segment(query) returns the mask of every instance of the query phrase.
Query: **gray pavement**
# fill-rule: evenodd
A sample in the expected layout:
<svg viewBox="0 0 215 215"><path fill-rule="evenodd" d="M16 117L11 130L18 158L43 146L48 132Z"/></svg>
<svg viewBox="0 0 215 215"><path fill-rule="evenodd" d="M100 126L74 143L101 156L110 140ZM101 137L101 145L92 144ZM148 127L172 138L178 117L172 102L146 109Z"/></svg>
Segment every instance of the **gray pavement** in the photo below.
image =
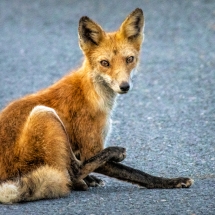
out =
<svg viewBox="0 0 215 215"><path fill-rule="evenodd" d="M26 214L30 215L43 214L170 214L185 214L189 215L210 214L215 214L215 44L215 0L171 0L143 0L125 1L121 0L113 1L96 0L92 1L79 0L37 0L33 1L23 0L0 0L0 109L12 100L50 85L64 75L71 69L81 64L82 54L78 47L77 32L79 18L85 14L98 22L107 30L115 30L129 13L137 7L141 7L144 11L146 23L145 36L139 71L136 77L133 90L127 94L119 97L118 102L113 118L113 130L108 145L119 145L127 148L127 157L124 163L152 174L165 177L190 176L195 180L195 184L189 189L161 190L149 190L101 176L106 182L106 186L92 189L86 192L72 192L68 198L57 199L11 205L0 205L0 214Z"/></svg>

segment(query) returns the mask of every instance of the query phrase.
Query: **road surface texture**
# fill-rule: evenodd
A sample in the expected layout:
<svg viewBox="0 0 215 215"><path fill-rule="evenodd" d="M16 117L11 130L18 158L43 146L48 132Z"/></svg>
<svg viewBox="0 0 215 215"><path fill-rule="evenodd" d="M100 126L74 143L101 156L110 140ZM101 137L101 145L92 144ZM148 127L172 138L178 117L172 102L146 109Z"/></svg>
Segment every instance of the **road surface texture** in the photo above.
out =
<svg viewBox="0 0 215 215"><path fill-rule="evenodd" d="M24 214L28 215L79 214L92 214L96 215L105 214L137 214L204 215L215 214L215 0L195 0L191 1L183 0L138 0L130 1L118 0L114 1L98 0L89 1L85 0L37 0L33 1L23 0L0 0L0 105L1 109L14 99L48 86L60 78L70 70L81 64L83 57L78 45L77 31L79 18L83 15L87 15L102 25L105 30L111 31L116 30L127 15L137 7L143 8L145 16L145 40L142 51L140 65L134 83L134 89L126 95L119 96L117 106L113 115L113 127L112 134L107 144L112 145L123 146L127 148L127 157L123 163L145 171L152 174L165 177L190 176L196 181L190 189L156 190L149 190L102 176L106 182L106 186L91 189L85 192L72 192L70 196L66 198L10 205L0 205L0 214L6 215Z"/></svg>

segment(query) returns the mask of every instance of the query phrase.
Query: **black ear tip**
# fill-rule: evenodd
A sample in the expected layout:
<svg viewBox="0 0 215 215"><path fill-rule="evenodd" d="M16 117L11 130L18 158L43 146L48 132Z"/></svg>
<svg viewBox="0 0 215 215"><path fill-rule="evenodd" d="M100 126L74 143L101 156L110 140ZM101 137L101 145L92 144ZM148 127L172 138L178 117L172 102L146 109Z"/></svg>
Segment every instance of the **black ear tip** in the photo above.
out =
<svg viewBox="0 0 215 215"><path fill-rule="evenodd" d="M87 16L84 16L80 18L79 23L85 22L90 20L91 19Z"/></svg>
<svg viewBox="0 0 215 215"><path fill-rule="evenodd" d="M133 14L136 14L143 15L143 10L140 8L136 8L133 12Z"/></svg>

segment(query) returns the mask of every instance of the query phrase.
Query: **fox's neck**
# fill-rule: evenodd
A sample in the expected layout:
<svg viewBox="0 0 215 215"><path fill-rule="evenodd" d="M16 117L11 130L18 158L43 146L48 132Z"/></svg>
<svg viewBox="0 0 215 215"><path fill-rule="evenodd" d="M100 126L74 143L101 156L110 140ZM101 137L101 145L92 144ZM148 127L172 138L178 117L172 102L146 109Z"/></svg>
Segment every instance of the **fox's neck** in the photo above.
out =
<svg viewBox="0 0 215 215"><path fill-rule="evenodd" d="M81 69L80 70L80 74L83 73L84 75L82 81L84 81L84 83L82 82L85 91L85 95L88 95L89 100L92 100L88 102L93 102L96 107L94 108L97 108L101 110L109 113L113 109L115 102L117 94L109 87L107 83L103 80L99 74L95 72L85 63Z"/></svg>
<svg viewBox="0 0 215 215"><path fill-rule="evenodd" d="M96 92L100 98L100 102L103 107L109 111L111 111L113 109L115 102L116 98L116 94L107 84L99 75L94 77L93 76L93 80L94 88Z"/></svg>

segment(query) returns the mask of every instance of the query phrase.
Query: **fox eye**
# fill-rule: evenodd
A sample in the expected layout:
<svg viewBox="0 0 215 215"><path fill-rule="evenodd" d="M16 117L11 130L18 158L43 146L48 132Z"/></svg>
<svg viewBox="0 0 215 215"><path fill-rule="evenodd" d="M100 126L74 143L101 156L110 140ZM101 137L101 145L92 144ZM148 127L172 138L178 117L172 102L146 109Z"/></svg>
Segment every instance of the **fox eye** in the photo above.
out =
<svg viewBox="0 0 215 215"><path fill-rule="evenodd" d="M132 63L134 60L134 56L131 56L126 58L126 63Z"/></svg>
<svg viewBox="0 0 215 215"><path fill-rule="evenodd" d="M110 65L108 61L104 60L103 60L99 62L101 63L100 64L105 67L109 67L109 65Z"/></svg>

